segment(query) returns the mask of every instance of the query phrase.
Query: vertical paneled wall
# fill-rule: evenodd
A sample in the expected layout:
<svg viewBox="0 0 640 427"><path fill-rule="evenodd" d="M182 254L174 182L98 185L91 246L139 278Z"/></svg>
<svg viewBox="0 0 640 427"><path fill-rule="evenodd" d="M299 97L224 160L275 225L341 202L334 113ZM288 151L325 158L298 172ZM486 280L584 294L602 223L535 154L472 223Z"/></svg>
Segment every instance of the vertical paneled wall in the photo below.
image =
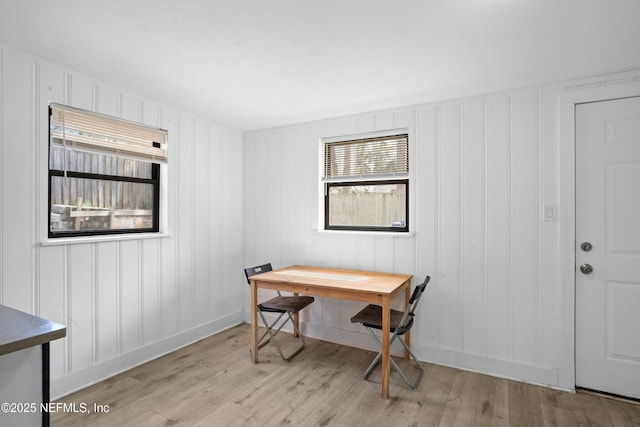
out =
<svg viewBox="0 0 640 427"><path fill-rule="evenodd" d="M6 46L0 46L0 162L1 166L0 223L0 303L67 325L67 338L52 343L52 395L58 396L242 321L242 290L240 286L242 263L242 187L243 148L242 133L108 85ZM169 133L169 159L165 192L167 211L167 236L158 238L67 244L42 245L42 236L46 235L48 118L47 107L49 102L61 103L167 129Z"/></svg>
<svg viewBox="0 0 640 427"><path fill-rule="evenodd" d="M412 342L422 359L529 381L557 386L559 307L559 285L557 281L557 223L542 220L543 203L557 203L557 89L532 89L342 118L245 134L245 265L270 261L277 267L292 264L312 264L415 274L415 282L431 274L432 280L422 304ZM412 236L403 237L366 234L317 232L320 206L320 138L355 134L395 128L410 129ZM370 338L348 320L360 306L356 303L326 299L307 310L304 327L310 335L369 346Z"/></svg>

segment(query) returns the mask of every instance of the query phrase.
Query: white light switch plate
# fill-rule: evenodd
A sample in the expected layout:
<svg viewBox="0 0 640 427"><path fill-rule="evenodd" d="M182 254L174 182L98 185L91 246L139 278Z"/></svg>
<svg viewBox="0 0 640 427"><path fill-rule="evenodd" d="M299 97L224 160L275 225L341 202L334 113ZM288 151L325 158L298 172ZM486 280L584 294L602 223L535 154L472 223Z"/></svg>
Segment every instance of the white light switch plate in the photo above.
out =
<svg viewBox="0 0 640 427"><path fill-rule="evenodd" d="M557 219L557 214L558 206L555 204L544 204L543 207L543 217L544 221L556 221Z"/></svg>

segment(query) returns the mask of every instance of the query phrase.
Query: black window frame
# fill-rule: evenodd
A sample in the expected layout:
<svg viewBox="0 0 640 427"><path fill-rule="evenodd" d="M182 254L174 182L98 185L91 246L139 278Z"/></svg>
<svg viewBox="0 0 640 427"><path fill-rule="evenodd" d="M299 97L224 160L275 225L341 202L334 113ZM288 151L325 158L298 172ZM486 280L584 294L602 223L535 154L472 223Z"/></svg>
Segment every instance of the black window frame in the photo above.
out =
<svg viewBox="0 0 640 427"><path fill-rule="evenodd" d="M386 232L409 232L409 177L402 179L377 180L365 181L351 181L325 182L324 211L324 230L355 231ZM335 187L343 187L361 185L394 185L401 184L405 185L406 196L405 197L405 222L404 226L359 226L333 225L329 224L330 214L330 188Z"/></svg>

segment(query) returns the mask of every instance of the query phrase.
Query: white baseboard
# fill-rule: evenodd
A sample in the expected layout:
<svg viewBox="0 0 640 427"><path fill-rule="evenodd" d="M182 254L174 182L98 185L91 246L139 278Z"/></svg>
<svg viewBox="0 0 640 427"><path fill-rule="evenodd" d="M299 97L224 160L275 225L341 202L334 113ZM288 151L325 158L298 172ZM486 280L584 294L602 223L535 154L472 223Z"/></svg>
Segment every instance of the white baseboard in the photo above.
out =
<svg viewBox="0 0 640 427"><path fill-rule="evenodd" d="M454 351L438 349L432 347L417 345L413 341L412 350L421 361L452 367L507 379L555 388L559 388L558 379L558 369L535 366L521 363ZM366 333L322 327L315 325L304 325L303 332L307 336L345 345L377 351L372 338ZM397 355L403 355L402 346L398 343L391 348L391 353Z"/></svg>
<svg viewBox="0 0 640 427"><path fill-rule="evenodd" d="M426 346L414 345L412 349L422 361L465 370L502 378L559 389L559 381L558 368L541 367L518 362L505 360L448 350L438 349Z"/></svg>
<svg viewBox="0 0 640 427"><path fill-rule="evenodd" d="M355 331L351 331L333 328L322 327L318 325L310 325L306 324L301 326L302 332L307 336L339 344L373 351L377 352L379 350L372 338L369 334ZM399 356L403 355L403 349L400 343L394 343L391 348L391 354Z"/></svg>
<svg viewBox="0 0 640 427"><path fill-rule="evenodd" d="M51 401L56 400L73 392L108 378L159 357L214 334L239 324L243 322L243 313L239 312L232 315L217 319L171 336L132 351L58 378L51 379Z"/></svg>

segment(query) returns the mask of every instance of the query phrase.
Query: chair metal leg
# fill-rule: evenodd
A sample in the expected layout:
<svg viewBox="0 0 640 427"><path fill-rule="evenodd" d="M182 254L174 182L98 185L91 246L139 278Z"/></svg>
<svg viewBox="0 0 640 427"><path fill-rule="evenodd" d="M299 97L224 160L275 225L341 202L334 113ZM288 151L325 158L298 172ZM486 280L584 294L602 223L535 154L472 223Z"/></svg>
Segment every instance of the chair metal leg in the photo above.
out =
<svg viewBox="0 0 640 427"><path fill-rule="evenodd" d="M408 352L411 356L415 364L418 371L417 377L413 384L410 384L408 380L402 371L397 367L398 371L405 381L412 389L416 389L424 373L424 370L414 353L411 350L406 344L404 340L400 337L398 337L399 341ZM394 363L395 366L395 362Z"/></svg>
<svg viewBox="0 0 640 427"><path fill-rule="evenodd" d="M418 371L417 377L413 383L411 383L392 357L390 355L390 361L392 365L407 385L414 390L416 389L424 374L424 370L417 358L401 337L394 333L390 340L390 345L398 338L403 347L409 352L419 372ZM382 351L380 351L368 367L363 376L366 379L371 372L381 359L382 355ZM368 331L377 343L379 348L382 349L382 343L376 334L369 328L367 328Z"/></svg>
<svg viewBox="0 0 640 427"><path fill-rule="evenodd" d="M367 378L370 373L381 359L382 355L382 354L381 350L376 356L367 369L363 375L363 378ZM381 342L375 333L369 328L367 328L367 330L378 345L379 348L382 348L382 344Z"/></svg>
<svg viewBox="0 0 640 427"><path fill-rule="evenodd" d="M259 311L260 315L267 330L259 342L268 334L271 342L275 345L276 349L283 360L288 362L304 348L306 344L303 336L293 320L291 313L281 313L279 317L270 325L267 322L262 311ZM288 321L291 321L294 329L301 341L301 345L289 355L285 356L281 349L279 344L275 336ZM286 317L274 333L273 331L273 326L282 318L284 314L287 314L287 319ZM263 346L267 341L263 342L265 343L259 344L259 348Z"/></svg>
<svg viewBox="0 0 640 427"><path fill-rule="evenodd" d="M260 311L260 313L266 330L263 334L258 341L258 348L260 348L267 344L270 340L270 339L263 342L264 338L265 338L269 335L269 331L273 331L277 323L281 320L285 313L280 313L278 317L269 325L266 319ZM284 319L278 328L273 332L273 336L277 335L280 331L288 319Z"/></svg>

